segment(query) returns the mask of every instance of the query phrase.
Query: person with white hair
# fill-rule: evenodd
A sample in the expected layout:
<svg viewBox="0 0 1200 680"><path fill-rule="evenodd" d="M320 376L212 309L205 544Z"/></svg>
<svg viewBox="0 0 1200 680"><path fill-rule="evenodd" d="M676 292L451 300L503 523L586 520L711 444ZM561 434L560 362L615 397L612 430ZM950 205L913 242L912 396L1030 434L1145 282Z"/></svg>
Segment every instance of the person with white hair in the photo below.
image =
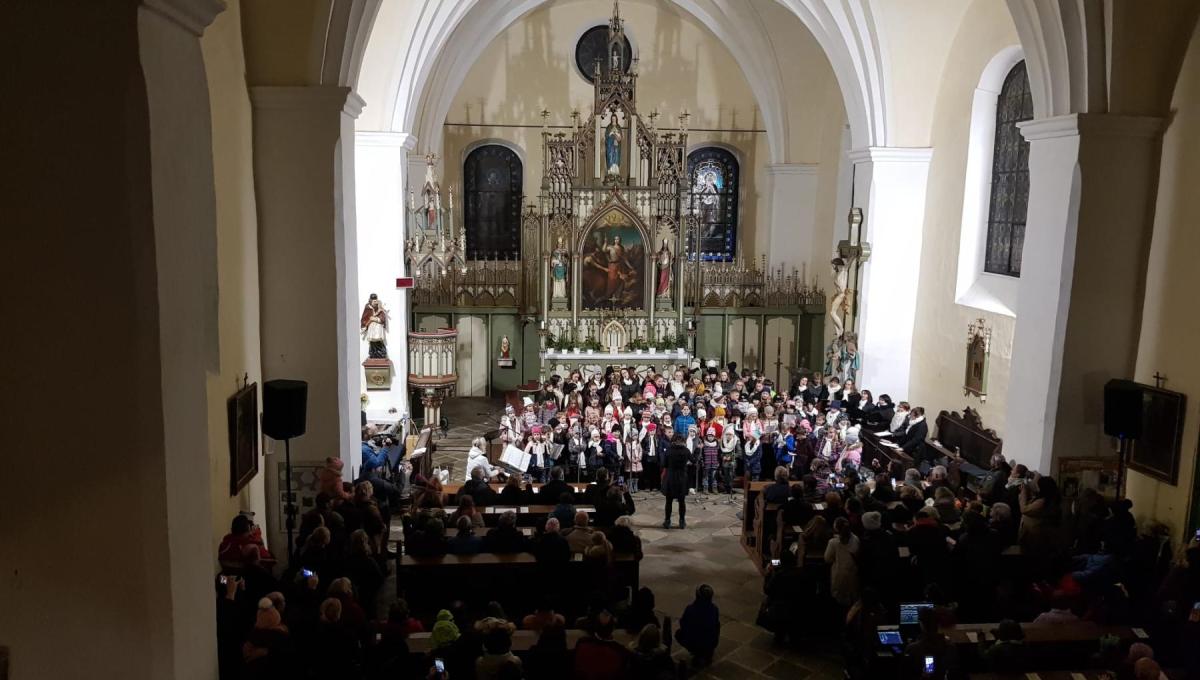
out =
<svg viewBox="0 0 1200 680"><path fill-rule="evenodd" d="M486 440L482 437L476 437L472 442L472 446L468 453L467 463L465 471L464 482L470 480L472 476L472 471L477 468L482 468L484 477L488 479L493 479L497 477L499 473L499 469L492 466L489 461L485 451L487 446Z"/></svg>

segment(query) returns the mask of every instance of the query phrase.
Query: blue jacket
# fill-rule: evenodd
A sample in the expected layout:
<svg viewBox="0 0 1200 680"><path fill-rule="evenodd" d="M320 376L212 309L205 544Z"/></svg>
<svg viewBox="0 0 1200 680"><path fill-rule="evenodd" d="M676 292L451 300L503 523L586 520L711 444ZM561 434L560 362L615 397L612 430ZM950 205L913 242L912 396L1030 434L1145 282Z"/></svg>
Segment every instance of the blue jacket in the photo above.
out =
<svg viewBox="0 0 1200 680"><path fill-rule="evenodd" d="M686 437L687 435L688 427L696 425L697 422L694 416L689 414L687 415L679 415L674 420L674 433L681 434Z"/></svg>
<svg viewBox="0 0 1200 680"><path fill-rule="evenodd" d="M364 472L379 467L386 467L388 464L388 458L386 449L382 449L377 452L366 442L362 442L362 471Z"/></svg>

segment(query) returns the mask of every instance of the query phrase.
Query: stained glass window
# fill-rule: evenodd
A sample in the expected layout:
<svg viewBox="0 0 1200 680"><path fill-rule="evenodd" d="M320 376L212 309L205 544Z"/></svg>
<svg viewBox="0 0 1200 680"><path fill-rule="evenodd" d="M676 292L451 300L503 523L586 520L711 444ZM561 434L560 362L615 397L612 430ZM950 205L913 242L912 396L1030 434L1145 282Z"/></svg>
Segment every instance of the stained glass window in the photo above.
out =
<svg viewBox="0 0 1200 680"><path fill-rule="evenodd" d="M998 98L985 260L985 271L990 273L1019 277L1026 224L1029 190L1029 144L1022 136L1016 124L1033 119L1033 105L1025 62L1021 61L1007 74Z"/></svg>
<svg viewBox="0 0 1200 680"><path fill-rule="evenodd" d="M702 147L688 154L688 166L690 187L690 210L699 221L699 250L705 260L730 261L735 257L738 213L739 171L738 161L732 153L720 147ZM695 234L688 234L689 257L695 257Z"/></svg>
<svg viewBox="0 0 1200 680"><path fill-rule="evenodd" d="M520 245L520 221L523 169L521 161L514 151L504 146L492 144L478 147L469 153L464 164L466 254L469 259L515 259L519 257Z"/></svg>

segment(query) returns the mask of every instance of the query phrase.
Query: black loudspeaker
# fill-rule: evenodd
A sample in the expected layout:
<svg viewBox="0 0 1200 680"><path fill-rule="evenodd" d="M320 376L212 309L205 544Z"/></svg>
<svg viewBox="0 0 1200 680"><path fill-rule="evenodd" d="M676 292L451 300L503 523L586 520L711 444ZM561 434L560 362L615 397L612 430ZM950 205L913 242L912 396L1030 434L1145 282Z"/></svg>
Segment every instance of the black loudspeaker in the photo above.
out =
<svg viewBox="0 0 1200 680"><path fill-rule="evenodd" d="M1104 391L1104 431L1106 435L1128 439L1140 438L1143 420L1143 389L1141 385L1130 380L1114 379L1106 383Z"/></svg>
<svg viewBox="0 0 1200 680"><path fill-rule="evenodd" d="M262 430L268 436L277 440L284 440L300 436L305 433L306 423L307 381L278 379L264 382Z"/></svg>

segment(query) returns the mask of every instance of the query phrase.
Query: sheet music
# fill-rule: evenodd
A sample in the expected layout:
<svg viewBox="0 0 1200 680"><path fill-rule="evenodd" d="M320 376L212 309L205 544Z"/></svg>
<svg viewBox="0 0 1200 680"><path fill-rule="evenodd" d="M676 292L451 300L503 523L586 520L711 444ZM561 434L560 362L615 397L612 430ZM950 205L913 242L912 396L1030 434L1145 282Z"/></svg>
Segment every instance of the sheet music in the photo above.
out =
<svg viewBox="0 0 1200 680"><path fill-rule="evenodd" d="M501 462L514 468L523 473L527 471L532 457L527 453L516 447L509 444L500 457Z"/></svg>

